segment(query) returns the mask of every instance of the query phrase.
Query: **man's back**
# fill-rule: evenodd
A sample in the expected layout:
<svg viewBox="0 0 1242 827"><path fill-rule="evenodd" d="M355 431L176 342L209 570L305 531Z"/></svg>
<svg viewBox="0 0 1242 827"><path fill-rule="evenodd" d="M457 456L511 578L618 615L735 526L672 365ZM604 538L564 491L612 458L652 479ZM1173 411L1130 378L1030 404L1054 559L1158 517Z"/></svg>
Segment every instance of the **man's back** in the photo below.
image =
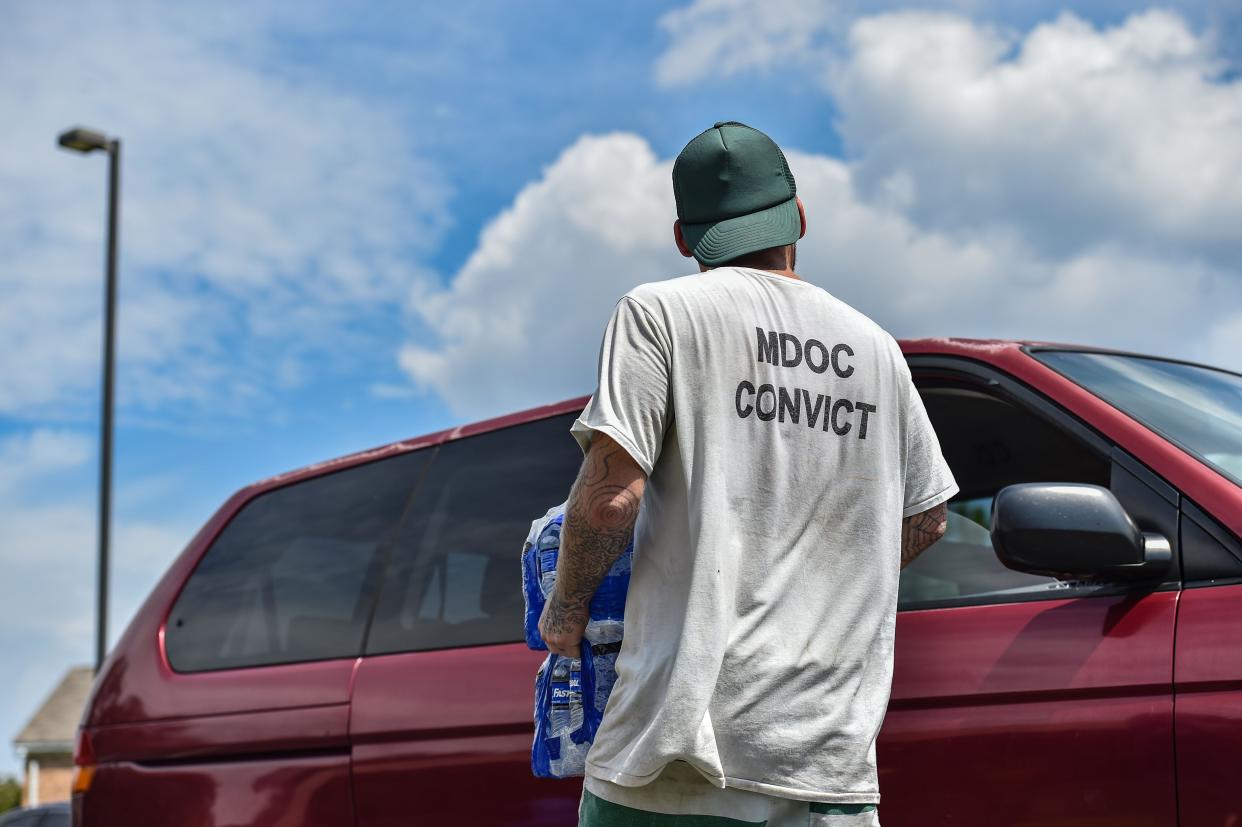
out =
<svg viewBox="0 0 1242 827"><path fill-rule="evenodd" d="M626 618L626 643L618 663L619 678L589 761L591 775L623 785L643 784L673 760L686 760L715 783L806 800L872 802L877 799L873 745L887 702L903 511L942 492L952 480L932 480L937 490L906 492L906 412L912 401L909 376L894 340L867 318L812 284L761 270L726 267L693 276L640 286L622 299L605 339L603 360L620 359L628 366L617 395L602 386L577 433L600 430L615 438L650 474L635 537L635 561ZM650 414L665 409L662 423Z"/></svg>
<svg viewBox="0 0 1242 827"><path fill-rule="evenodd" d="M809 822L878 827L874 744L889 694L898 574L901 567L944 533L944 504L957 490L895 341L867 318L795 274L796 244L806 231L806 215L784 154L768 136L744 124L722 120L690 140L673 165L674 243L699 264L701 275L642 285L619 300L603 339L596 392L572 430L587 453L568 502L556 585L540 619L540 634L552 652L573 658L581 647L589 599L633 533L635 553L616 683L587 763L580 823L589 827L651 823L652 812L676 817L669 823L803 825Z"/></svg>

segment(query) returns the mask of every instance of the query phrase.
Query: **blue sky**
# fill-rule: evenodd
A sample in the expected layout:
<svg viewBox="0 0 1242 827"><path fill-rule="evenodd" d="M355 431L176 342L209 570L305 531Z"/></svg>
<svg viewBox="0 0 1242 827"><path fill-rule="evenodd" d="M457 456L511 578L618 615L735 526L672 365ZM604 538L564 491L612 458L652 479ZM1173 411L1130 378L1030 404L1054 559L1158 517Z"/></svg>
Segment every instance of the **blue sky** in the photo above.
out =
<svg viewBox="0 0 1242 827"><path fill-rule="evenodd" d="M1151 10L1125 3L862 3L779 0L612 3L497 2L337 4L10 3L0 35L0 107L9 135L0 166L0 559L7 573L0 580L0 738L10 739L67 666L91 659L104 162L57 151L56 132L82 122L124 138L114 637L179 548L233 489L278 471L457 423L587 392L600 330L613 301L632 284L689 271L671 247L670 160L689 138L718 119L740 119L764 129L788 150L812 224L799 256L804 273L901 335L943 334L1045 338L1132 348L1242 367L1242 198L1235 183L1242 177L1242 16L1224 3L1182 3ZM12 751L0 748L0 772L16 767Z"/></svg>

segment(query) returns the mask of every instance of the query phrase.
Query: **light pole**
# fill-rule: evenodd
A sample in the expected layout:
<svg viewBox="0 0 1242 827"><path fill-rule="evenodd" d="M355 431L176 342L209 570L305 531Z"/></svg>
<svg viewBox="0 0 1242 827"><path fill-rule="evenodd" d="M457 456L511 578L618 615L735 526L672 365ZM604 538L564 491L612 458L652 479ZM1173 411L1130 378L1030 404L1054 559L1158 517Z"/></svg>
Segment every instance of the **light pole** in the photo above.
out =
<svg viewBox="0 0 1242 827"><path fill-rule="evenodd" d="M106 654L107 636L110 518L113 439L115 323L117 246L119 199L120 140L89 129L78 127L63 132L57 140L61 147L86 154L99 150L107 151L109 158L109 185L107 222L103 376L102 387L98 534L97 615L95 667L97 675Z"/></svg>

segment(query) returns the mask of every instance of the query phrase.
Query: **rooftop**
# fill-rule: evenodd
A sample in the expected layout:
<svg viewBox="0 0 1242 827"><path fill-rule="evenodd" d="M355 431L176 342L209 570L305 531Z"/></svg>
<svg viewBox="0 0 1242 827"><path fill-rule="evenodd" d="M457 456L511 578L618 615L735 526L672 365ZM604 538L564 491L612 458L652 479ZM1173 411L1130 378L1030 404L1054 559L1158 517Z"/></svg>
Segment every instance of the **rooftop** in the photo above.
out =
<svg viewBox="0 0 1242 827"><path fill-rule="evenodd" d="M94 675L93 669L89 667L77 667L69 670L14 740L14 745L20 748L39 745L64 744L72 745L75 739L76 731L90 691Z"/></svg>

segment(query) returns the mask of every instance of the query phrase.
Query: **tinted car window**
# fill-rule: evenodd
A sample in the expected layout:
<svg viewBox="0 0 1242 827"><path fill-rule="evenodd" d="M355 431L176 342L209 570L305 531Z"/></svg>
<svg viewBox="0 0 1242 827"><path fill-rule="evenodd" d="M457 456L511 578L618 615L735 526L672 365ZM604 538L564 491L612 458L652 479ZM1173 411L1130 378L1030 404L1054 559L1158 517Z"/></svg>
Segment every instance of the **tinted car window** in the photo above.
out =
<svg viewBox="0 0 1242 827"><path fill-rule="evenodd" d="M1032 355L1140 421L1242 485L1242 375L1206 367L1158 359L1117 354L1058 351L1041 351Z"/></svg>
<svg viewBox="0 0 1242 827"><path fill-rule="evenodd" d="M902 572L899 591L899 606L905 609L973 603L1057 597L1096 588L1092 585L1010 570L998 560L989 533L993 499L1002 487L1021 482L1081 482L1108 486L1110 469L1108 461L1063 431L1017 403L972 388L951 386L919 388L947 461L962 491L949 503L948 529L944 538L926 550Z"/></svg>
<svg viewBox="0 0 1242 827"><path fill-rule="evenodd" d="M565 415L447 443L439 449L425 482L421 484L400 534L384 584L367 644L369 654L521 641L523 635L520 553L531 522L565 499L581 462L581 452L568 432L575 415Z"/></svg>
<svg viewBox="0 0 1242 827"><path fill-rule="evenodd" d="M200 562L174 606L166 632L167 653L173 668L185 672L347 657L359 655L367 618L373 605L387 551L428 451L419 451L359 466L276 489L249 502L229 523Z"/></svg>

